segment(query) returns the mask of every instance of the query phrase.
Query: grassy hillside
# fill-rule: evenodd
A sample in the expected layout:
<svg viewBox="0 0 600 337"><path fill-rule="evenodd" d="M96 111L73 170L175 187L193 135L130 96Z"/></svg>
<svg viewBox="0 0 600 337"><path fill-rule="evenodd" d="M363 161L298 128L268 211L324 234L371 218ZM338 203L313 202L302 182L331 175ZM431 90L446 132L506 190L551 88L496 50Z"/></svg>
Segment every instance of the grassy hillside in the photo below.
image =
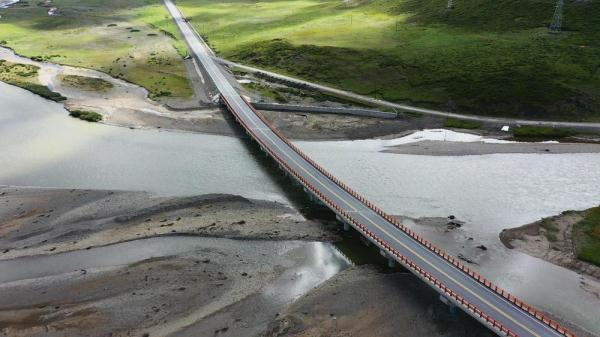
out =
<svg viewBox="0 0 600 337"><path fill-rule="evenodd" d="M222 55L232 59L389 100L468 113L571 120L600 120L600 1L566 1L564 19L565 32L559 36L548 34L548 28L554 9L554 0L485 0L455 1L455 9L450 11L445 8L446 0L300 0L296 1L178 0L179 4L196 27Z"/></svg>
<svg viewBox="0 0 600 337"><path fill-rule="evenodd" d="M583 260L594 264L600 267L600 207L589 209L584 219L580 222L576 224L574 230L577 236L579 243L579 250L577 253L579 258Z"/></svg>
<svg viewBox="0 0 600 337"><path fill-rule="evenodd" d="M51 5L58 7L59 16L49 16L47 7L41 6L42 2L34 1L24 1L9 9L0 9L0 41L20 54L59 63L96 69L141 85L147 88L153 97L168 96L188 97L192 93L181 57L186 51L184 42L178 38L178 31L160 0L54 0Z"/></svg>

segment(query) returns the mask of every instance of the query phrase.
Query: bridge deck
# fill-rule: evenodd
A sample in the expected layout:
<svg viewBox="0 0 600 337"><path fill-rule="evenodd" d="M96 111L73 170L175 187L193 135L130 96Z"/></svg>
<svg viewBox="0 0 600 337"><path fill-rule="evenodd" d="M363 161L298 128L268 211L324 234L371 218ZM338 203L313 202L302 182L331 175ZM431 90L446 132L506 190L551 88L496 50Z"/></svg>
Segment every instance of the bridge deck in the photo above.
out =
<svg viewBox="0 0 600 337"><path fill-rule="evenodd" d="M221 99L255 141L310 192L317 197L343 219L372 241L388 254L466 312L487 325L500 335L519 336L574 336L573 334L542 315L534 309L467 268L458 261L423 239L356 193L317 164L290 142L274 128L269 125L268 121L236 92L218 65L214 62L208 49L183 17L171 0L165 0L166 5L189 45L190 51L201 63L221 94Z"/></svg>

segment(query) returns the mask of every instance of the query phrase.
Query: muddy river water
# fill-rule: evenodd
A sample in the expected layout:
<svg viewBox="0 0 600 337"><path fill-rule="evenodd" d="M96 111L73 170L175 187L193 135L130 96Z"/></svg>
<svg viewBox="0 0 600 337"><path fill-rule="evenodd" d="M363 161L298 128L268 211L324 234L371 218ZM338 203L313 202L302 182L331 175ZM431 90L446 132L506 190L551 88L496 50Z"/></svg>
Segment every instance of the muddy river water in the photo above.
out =
<svg viewBox="0 0 600 337"><path fill-rule="evenodd" d="M413 217L454 215L466 222L463 227L449 233L433 228L407 223L454 254L463 253L478 262L472 267L533 305L600 335L600 299L585 289L600 287L597 282L537 259L505 249L497 238L502 228L514 227L569 209L581 209L597 205L600 201L600 154L506 154L452 157L437 157L381 153L380 143L359 142L299 142L300 146L333 173L390 213ZM211 193L231 193L253 198L289 202L285 186L257 160L257 155L241 140L229 137L150 130L138 130L91 124L70 118L60 104L52 103L30 93L0 82L0 185L11 185L99 189L142 190L161 195L185 195ZM147 246L164 255L167 248L158 242ZM484 243L488 250L484 252L473 247ZM131 254L117 258L137 259L139 255ZM110 255L98 254L99 264ZM72 255L75 264L80 257Z"/></svg>

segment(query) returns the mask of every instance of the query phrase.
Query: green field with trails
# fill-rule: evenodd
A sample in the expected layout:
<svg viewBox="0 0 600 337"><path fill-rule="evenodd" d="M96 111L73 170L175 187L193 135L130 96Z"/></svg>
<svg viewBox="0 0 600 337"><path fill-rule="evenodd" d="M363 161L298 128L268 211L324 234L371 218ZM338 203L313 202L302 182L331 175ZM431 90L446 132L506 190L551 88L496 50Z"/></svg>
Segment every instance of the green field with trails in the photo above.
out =
<svg viewBox="0 0 600 337"><path fill-rule="evenodd" d="M446 0L322 0L275 1L211 0L178 0L178 4L197 29L222 56L233 60L384 99L457 112L542 119L600 121L600 3L596 1L565 2L564 31L561 35L548 34L548 27L554 11L554 0L494 1L485 0L455 1L455 10L446 10Z"/></svg>

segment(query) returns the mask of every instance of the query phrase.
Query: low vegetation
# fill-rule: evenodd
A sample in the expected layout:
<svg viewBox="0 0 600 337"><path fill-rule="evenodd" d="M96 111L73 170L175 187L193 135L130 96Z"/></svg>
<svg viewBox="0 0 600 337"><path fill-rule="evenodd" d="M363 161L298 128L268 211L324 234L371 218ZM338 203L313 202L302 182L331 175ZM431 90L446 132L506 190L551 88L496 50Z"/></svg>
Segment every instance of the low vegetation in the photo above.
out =
<svg viewBox="0 0 600 337"><path fill-rule="evenodd" d="M266 85L254 82L245 84L244 83L244 87L249 90L257 93L264 99L268 101L274 101L278 103L287 103L288 99L278 90L270 87Z"/></svg>
<svg viewBox="0 0 600 337"><path fill-rule="evenodd" d="M577 133L574 131L569 129L548 127L534 126L520 126L513 129L513 133L516 138L535 138L539 139L562 138L572 136Z"/></svg>
<svg viewBox="0 0 600 337"><path fill-rule="evenodd" d="M94 112L90 111L78 110L72 110L74 111L70 111L70 116L86 121L91 122L98 122L102 120L103 119L101 114Z"/></svg>
<svg viewBox="0 0 600 337"><path fill-rule="evenodd" d="M0 81L17 86L30 91L43 97L57 102L65 100L66 98L58 93L51 91L45 86L40 84L37 77L39 68L32 65L28 65L8 62L4 60L0 60Z"/></svg>
<svg viewBox="0 0 600 337"><path fill-rule="evenodd" d="M540 227L545 229L544 235L545 235L548 240L548 241L552 243L557 242L558 238L557 236L559 232L559 230L558 226L554 221L554 220L550 218L547 218L540 221Z"/></svg>
<svg viewBox="0 0 600 337"><path fill-rule="evenodd" d="M448 128L470 129L477 129L481 128L482 124L481 122L450 118L445 121L444 126Z"/></svg>
<svg viewBox="0 0 600 337"><path fill-rule="evenodd" d="M593 208L588 211L584 219L576 224L574 230L578 238L579 244L578 258L596 265L600 267L600 205L599 207Z"/></svg>
<svg viewBox="0 0 600 337"><path fill-rule="evenodd" d="M227 58L383 99L458 112L538 119L600 120L600 1L565 1L564 32L559 35L548 34L548 27L554 11L554 1L477 0L456 2L453 10L446 10L447 0L378 0L356 1L324 0L278 1L210 0L179 0L178 4L200 33L207 38L218 53Z"/></svg>
<svg viewBox="0 0 600 337"><path fill-rule="evenodd" d="M20 2L18 8L0 9L0 40L19 54L36 59L98 70L143 86L148 89L151 97L166 96L161 94L168 91L172 97L188 97L193 94L182 58L187 54L185 45L161 0L91 0L83 2L78 0L54 0L52 5L60 8L60 16L49 16L46 8L34 1ZM152 57L160 62L149 62ZM150 38L146 34L156 34Z"/></svg>
<svg viewBox="0 0 600 337"><path fill-rule="evenodd" d="M104 92L108 91L113 88L113 84L105 80L98 78L89 77L74 75L59 75L59 78L63 84L84 90L89 91L97 91Z"/></svg>

